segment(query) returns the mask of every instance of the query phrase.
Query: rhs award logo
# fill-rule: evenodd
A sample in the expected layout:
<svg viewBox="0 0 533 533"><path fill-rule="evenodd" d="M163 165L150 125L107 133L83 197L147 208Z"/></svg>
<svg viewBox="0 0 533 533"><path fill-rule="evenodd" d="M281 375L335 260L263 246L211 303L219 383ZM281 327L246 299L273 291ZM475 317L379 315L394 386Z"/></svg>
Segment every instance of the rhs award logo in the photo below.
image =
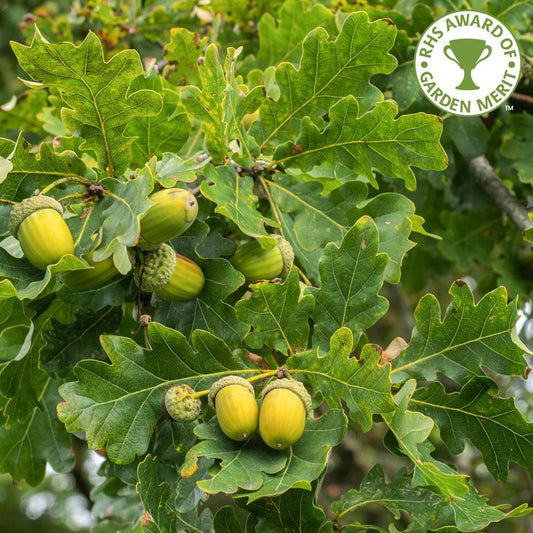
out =
<svg viewBox="0 0 533 533"><path fill-rule="evenodd" d="M464 11L447 15L433 23L422 36L416 51L415 64L417 79L427 98L440 109L455 115L474 116L486 113L502 105L513 91L520 79L520 55L517 43L510 31L500 21L489 15L474 11Z"/></svg>

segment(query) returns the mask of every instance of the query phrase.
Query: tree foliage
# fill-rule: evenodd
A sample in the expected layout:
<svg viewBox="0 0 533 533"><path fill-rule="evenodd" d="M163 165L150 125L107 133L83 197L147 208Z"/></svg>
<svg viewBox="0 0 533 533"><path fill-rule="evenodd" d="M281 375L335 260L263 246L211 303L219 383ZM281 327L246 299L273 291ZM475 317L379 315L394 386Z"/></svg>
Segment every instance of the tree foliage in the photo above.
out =
<svg viewBox="0 0 533 533"><path fill-rule="evenodd" d="M304 0L249 2L76 2L69 12L43 5L22 26L11 47L26 87L0 108L0 228L0 471L36 487L43 481L47 464L60 473L77 469L73 441L104 454L102 486L93 488L95 532L268 531L422 531L472 532L492 527L510 528L530 520L527 497L511 498L502 490L514 468L524 477L533 474L533 424L509 391L525 391L530 351L516 326L533 290L531 231L517 226L474 177L478 157L484 157L517 206L531 195L532 89L531 5L503 0L476 2L470 8L488 11L511 29L522 46L524 67L512 113L505 105L485 117L444 117L422 97L412 66L413 51L426 27L453 7L442 2L312 2ZM230 440L218 426L215 411L204 401L209 387L222 376L238 375L251 381L259 398L262 386L280 373L304 383L314 405L301 438L287 450L271 450L257 435L243 443ZM198 264L206 277L203 291L191 301L171 301L138 289L134 274L141 224L153 191L174 187L189 189L200 207L194 224L170 243L176 251ZM31 265L7 226L12 205L38 193L61 201L75 249L42 272ZM248 283L230 261L237 245L255 238L265 250L275 246L274 234L284 236L295 252L294 264L286 277ZM187 383L203 401L202 416L193 422L169 421L161 407L167 388ZM64 273L91 269L87 254L96 262L111 258L118 275L101 287L76 292L64 284ZM357 434L366 469L358 480L323 494L337 462L352 447ZM466 449L482 463L492 479L480 489L476 472L459 459ZM379 461L364 444L375 436L380 443Z"/></svg>

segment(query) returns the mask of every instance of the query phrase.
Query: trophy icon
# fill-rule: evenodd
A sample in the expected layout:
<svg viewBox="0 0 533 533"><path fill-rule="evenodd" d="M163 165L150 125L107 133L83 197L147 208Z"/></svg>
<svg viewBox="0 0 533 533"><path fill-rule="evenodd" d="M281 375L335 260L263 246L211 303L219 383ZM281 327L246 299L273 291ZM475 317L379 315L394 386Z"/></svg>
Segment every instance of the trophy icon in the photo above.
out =
<svg viewBox="0 0 533 533"><path fill-rule="evenodd" d="M491 54L492 50L490 46L485 44L485 40L469 38L451 40L449 44L444 47L443 52L446 57L457 64L464 72L464 76L462 82L455 88L461 90L475 90L479 88L472 79L471 73L480 62L488 58Z"/></svg>

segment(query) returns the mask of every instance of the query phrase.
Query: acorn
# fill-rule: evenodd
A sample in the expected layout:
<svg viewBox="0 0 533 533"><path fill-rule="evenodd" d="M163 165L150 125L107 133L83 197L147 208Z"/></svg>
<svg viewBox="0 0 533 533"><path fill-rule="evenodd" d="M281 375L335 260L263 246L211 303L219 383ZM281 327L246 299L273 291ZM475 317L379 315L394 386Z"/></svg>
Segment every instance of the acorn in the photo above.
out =
<svg viewBox="0 0 533 533"><path fill-rule="evenodd" d="M92 258L93 255L91 251L85 259L93 268L89 270L80 270L61 273L61 280L69 289L77 291L86 291L101 287L120 274L114 264L113 257L111 256L101 261L95 262Z"/></svg>
<svg viewBox="0 0 533 533"><path fill-rule="evenodd" d="M298 441L304 430L306 418L312 411L312 402L310 396L301 382L287 378L271 381L262 391L262 401L259 414L259 432L264 442L270 447L277 450L282 450L288 448Z"/></svg>
<svg viewBox="0 0 533 533"><path fill-rule="evenodd" d="M202 292L205 282L205 277L201 268L193 261L175 252L169 244L162 244L156 250L143 252L142 264L137 264L134 270L134 278L137 284L141 281L141 290L153 292L168 300L177 301L186 301L194 299Z"/></svg>
<svg viewBox="0 0 533 533"><path fill-rule="evenodd" d="M201 400L197 398L192 398L190 395L196 392L187 384L174 386L167 390L163 402L163 411L175 421L180 422L190 422L197 419L202 414L202 407Z"/></svg>
<svg viewBox="0 0 533 533"><path fill-rule="evenodd" d="M184 233L195 221L198 211L198 204L195 196L189 190L176 188L162 189L150 195L149 199L154 203L143 215L140 222L140 238L137 246L145 250L155 250L159 245Z"/></svg>
<svg viewBox="0 0 533 533"><path fill-rule="evenodd" d="M65 255L74 253L74 245L71 233L62 215L63 209L60 203L52 197L41 195L24 199L19 203L14 205L11 211L9 221L9 230L14 237L18 239L25 256L34 266L42 270L46 270L47 266L56 263Z"/></svg>
<svg viewBox="0 0 533 533"><path fill-rule="evenodd" d="M226 376L213 384L209 391L208 400L211 407L215 409L219 426L226 436L235 441L243 441L247 440L256 432L258 424L258 406L255 397L255 392L253 386L244 378L237 376Z"/></svg>
<svg viewBox="0 0 533 533"><path fill-rule="evenodd" d="M277 238L277 244L272 248L268 249L262 248L257 240L247 242L238 246L233 256L230 261L234 268L242 273L248 283L260 280L269 280L278 277L284 279L289 273L294 260L294 252L289 242L277 235L271 235Z"/></svg>

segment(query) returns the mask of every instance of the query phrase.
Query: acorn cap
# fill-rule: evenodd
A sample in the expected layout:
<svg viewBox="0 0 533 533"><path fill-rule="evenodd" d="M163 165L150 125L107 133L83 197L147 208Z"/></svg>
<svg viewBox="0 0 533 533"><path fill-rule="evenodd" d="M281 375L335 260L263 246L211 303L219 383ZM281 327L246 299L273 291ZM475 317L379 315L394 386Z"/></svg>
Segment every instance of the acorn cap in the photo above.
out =
<svg viewBox="0 0 533 533"><path fill-rule="evenodd" d="M176 253L170 245L166 244L162 244L156 250L142 252L143 260L135 262L134 277L135 281L138 286L142 270L142 281L141 290L149 292L156 292L165 287L172 275L176 264Z"/></svg>
<svg viewBox="0 0 533 533"><path fill-rule="evenodd" d="M280 274L279 278L285 279L289 273L293 264L294 260L294 252L292 247L288 241L281 237L279 237L278 241L277 246L280 250L283 261L283 268Z"/></svg>
<svg viewBox="0 0 533 533"><path fill-rule="evenodd" d="M8 224L9 232L17 239L18 230L23 220L34 212L43 209L52 209L56 211L61 215L63 214L63 207L58 201L51 197L43 195L39 195L37 196L29 197L14 205L11 210Z"/></svg>
<svg viewBox="0 0 533 533"><path fill-rule="evenodd" d="M284 378L280 379L276 379L267 384L263 389L261 396L262 400L270 392L275 389L281 388L290 390L296 394L301 400L308 416L311 414L312 408L312 400L303 383L294 379Z"/></svg>
<svg viewBox="0 0 533 533"><path fill-rule="evenodd" d="M178 385L171 388L165 393L164 404L165 408L169 416L174 420L178 422L190 422L198 418L202 412L202 407L201 400L197 398L192 398L189 396L195 392L191 387L185 384L186 385Z"/></svg>
<svg viewBox="0 0 533 533"><path fill-rule="evenodd" d="M153 243L147 240L140 233L138 241L136 246L140 248L145 251L151 251L156 250L160 245L161 247L161 243Z"/></svg>
<svg viewBox="0 0 533 533"><path fill-rule="evenodd" d="M226 376L213 383L209 390L208 399L209 406L215 410L215 397L218 392L223 388L230 385L239 385L245 387L255 398L255 391L252 385L246 379L239 376L229 375L231 376Z"/></svg>

